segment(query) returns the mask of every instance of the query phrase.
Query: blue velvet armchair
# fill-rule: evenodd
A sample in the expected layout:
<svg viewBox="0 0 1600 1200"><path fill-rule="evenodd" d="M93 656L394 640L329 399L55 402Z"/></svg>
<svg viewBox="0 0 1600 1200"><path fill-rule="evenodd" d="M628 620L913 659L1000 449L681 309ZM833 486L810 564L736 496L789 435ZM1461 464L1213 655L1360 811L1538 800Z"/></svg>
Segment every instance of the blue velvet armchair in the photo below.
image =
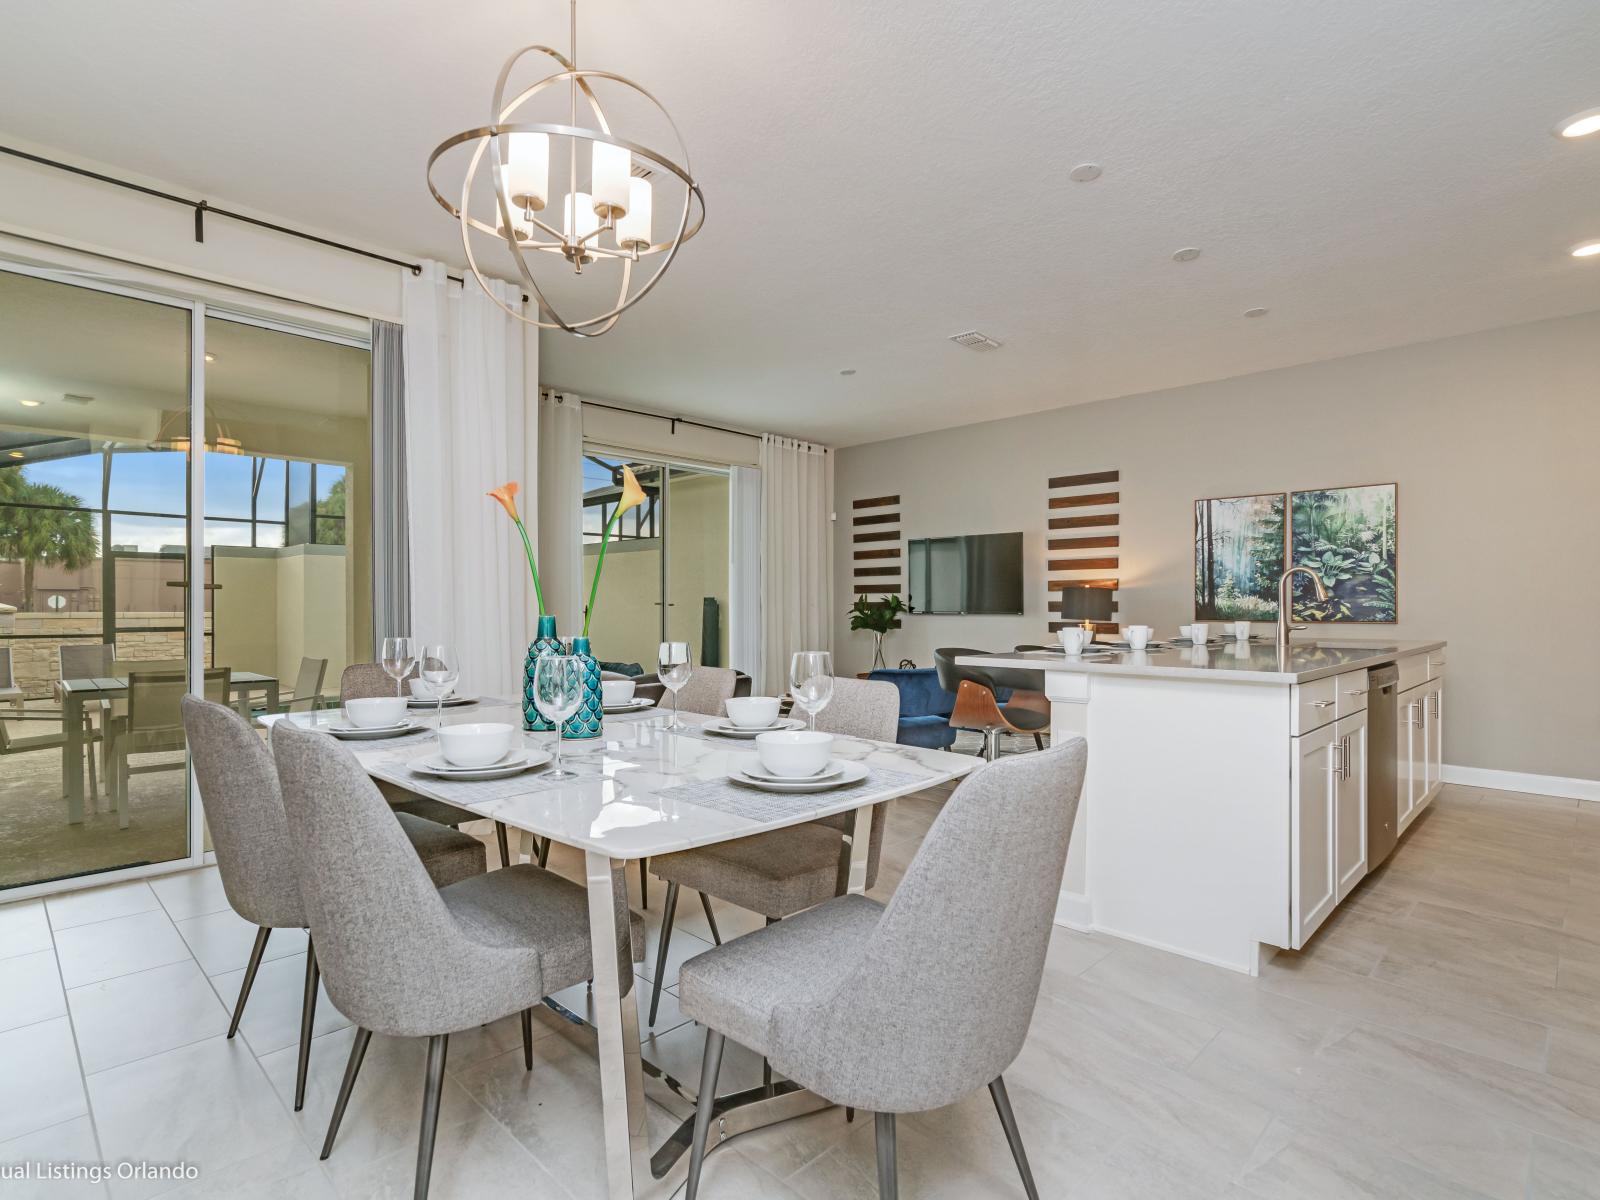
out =
<svg viewBox="0 0 1600 1200"><path fill-rule="evenodd" d="M900 712L897 736L897 743L938 749L948 747L955 741L956 731L949 724L949 716L953 710L955 695L940 686L936 671L932 668L884 669L871 671L870 679L892 682L900 692Z"/></svg>

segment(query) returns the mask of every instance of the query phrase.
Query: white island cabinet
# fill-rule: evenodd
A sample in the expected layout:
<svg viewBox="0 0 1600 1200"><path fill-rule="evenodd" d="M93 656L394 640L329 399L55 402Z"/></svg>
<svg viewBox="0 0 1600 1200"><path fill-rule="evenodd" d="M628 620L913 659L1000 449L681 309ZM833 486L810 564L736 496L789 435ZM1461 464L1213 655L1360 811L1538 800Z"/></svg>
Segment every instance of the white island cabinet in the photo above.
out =
<svg viewBox="0 0 1600 1200"><path fill-rule="evenodd" d="M1393 717L1395 769L1372 777L1396 780L1392 819L1402 833L1438 791L1442 761L1444 652L1442 642L1357 645L1333 642L1297 643L1283 662L1272 643L1227 641L1204 647L1068 656L1043 652L961 657L958 665L1039 671L1057 736L1081 733L1089 740L1089 767L1056 919L1062 924L1094 929L1253 974L1275 948L1300 949L1368 872L1370 819L1388 797L1369 797L1369 670L1396 663L1400 677Z"/></svg>

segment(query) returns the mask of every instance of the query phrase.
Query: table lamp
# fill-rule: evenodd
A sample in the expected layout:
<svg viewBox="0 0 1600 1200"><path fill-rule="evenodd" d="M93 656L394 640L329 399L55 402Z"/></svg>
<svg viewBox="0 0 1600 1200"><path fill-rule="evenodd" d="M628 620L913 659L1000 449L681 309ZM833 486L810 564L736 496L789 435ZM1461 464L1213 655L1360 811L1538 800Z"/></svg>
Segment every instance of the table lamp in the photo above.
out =
<svg viewBox="0 0 1600 1200"><path fill-rule="evenodd" d="M1095 621L1109 622L1113 615L1113 590L1108 588L1070 585L1062 588L1060 610L1063 618L1069 620L1081 620L1084 629L1092 633Z"/></svg>

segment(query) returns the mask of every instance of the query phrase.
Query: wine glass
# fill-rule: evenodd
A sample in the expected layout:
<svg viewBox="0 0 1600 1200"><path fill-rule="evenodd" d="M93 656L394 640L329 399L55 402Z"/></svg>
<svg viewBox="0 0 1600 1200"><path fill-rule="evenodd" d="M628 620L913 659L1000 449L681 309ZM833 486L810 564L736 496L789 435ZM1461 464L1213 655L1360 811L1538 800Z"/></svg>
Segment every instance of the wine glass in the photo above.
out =
<svg viewBox="0 0 1600 1200"><path fill-rule="evenodd" d="M546 655L537 660L534 683L534 702L539 712L556 727L555 766L545 777L552 779L576 778L576 772L565 770L561 766L562 740L562 726L579 708L583 700L584 662L576 656Z"/></svg>
<svg viewBox="0 0 1600 1200"><path fill-rule="evenodd" d="M387 637L383 640L380 658L381 664L386 674L396 682L397 696L403 696L403 681L417 663L417 649L415 640L408 637Z"/></svg>
<svg viewBox="0 0 1600 1200"><path fill-rule="evenodd" d="M419 665L419 675L436 697L436 725L442 725L442 708L444 701L453 690L459 678L459 661L453 649L446 645L438 644L423 647Z"/></svg>
<svg viewBox="0 0 1600 1200"><path fill-rule="evenodd" d="M688 681L692 672L691 648L687 642L661 642L658 651L658 679L673 695L673 707L670 728L676 730L678 726L678 692Z"/></svg>
<svg viewBox="0 0 1600 1200"><path fill-rule="evenodd" d="M790 674L790 688L795 704L808 715L808 727L814 731L817 714L831 701L833 690L830 653L825 651L798 651L792 655Z"/></svg>

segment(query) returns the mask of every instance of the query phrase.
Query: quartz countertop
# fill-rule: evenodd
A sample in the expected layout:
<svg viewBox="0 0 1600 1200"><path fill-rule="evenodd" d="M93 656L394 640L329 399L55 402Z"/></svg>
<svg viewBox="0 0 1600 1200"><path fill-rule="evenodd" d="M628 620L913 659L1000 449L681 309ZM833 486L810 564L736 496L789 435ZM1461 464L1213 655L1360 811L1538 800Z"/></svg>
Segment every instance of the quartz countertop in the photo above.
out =
<svg viewBox="0 0 1600 1200"><path fill-rule="evenodd" d="M1445 641L1348 641L1323 639L1293 642L1288 663L1281 662L1274 641L1266 640L1241 645L1230 639L1213 641L1206 646L1127 651L1093 649L1075 658L1058 651L1004 652L994 654L958 656L956 664L981 668L1071 672L1085 674L1223 681L1269 685L1288 685L1304 683L1355 669L1369 668L1445 647Z"/></svg>

